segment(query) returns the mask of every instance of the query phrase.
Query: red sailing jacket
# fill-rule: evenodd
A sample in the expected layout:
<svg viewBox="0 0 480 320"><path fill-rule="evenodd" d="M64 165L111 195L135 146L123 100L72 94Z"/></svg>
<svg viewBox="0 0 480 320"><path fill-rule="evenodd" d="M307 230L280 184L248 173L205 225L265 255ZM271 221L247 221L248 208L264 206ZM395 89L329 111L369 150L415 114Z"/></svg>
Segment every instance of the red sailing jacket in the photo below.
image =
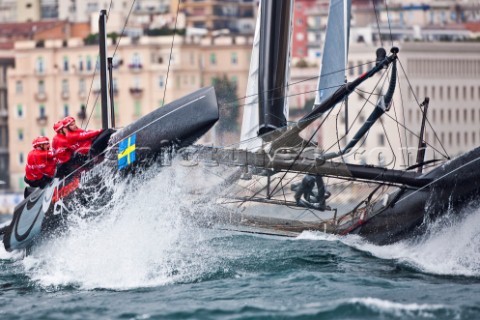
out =
<svg viewBox="0 0 480 320"><path fill-rule="evenodd" d="M70 148L71 146L66 136L62 134L56 134L53 139L52 142L52 150L55 156L57 163L58 164L62 164L68 162L71 158L73 154L73 150Z"/></svg>
<svg viewBox="0 0 480 320"><path fill-rule="evenodd" d="M92 144L92 140L102 132L102 130L92 130L86 131L79 129L75 131L67 132L66 136L69 143L69 147L75 152L79 153L83 155L87 155L89 151Z"/></svg>
<svg viewBox="0 0 480 320"><path fill-rule="evenodd" d="M53 177L55 173L56 165L56 161L53 152L48 150L43 150L35 149L30 151L27 158L27 163L25 168L26 174L26 179L33 181L42 179L44 175L49 177Z"/></svg>

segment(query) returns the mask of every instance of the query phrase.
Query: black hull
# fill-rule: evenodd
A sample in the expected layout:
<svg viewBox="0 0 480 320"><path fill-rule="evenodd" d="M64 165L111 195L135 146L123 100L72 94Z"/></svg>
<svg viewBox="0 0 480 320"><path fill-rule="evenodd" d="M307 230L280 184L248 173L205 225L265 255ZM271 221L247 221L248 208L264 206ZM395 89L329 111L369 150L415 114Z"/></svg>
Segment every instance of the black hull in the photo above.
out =
<svg viewBox="0 0 480 320"><path fill-rule="evenodd" d="M18 205L15 209L13 218L4 235L3 241L6 251L12 251L30 248L39 240L52 234L61 227L64 220L64 214L68 213L68 208L73 203L79 202L88 205L101 207L102 203L89 203L87 199L92 190L97 191L102 187L102 181L105 177L105 171L124 172L127 177L133 168L148 166L166 150L171 152L172 148L180 148L189 146L209 130L218 121L219 113L214 89L210 87L201 89L191 94L154 111L115 133L110 139L108 148L98 157L62 180L56 179L48 186L41 190L37 190ZM128 162L122 163L120 159L124 143L128 143L129 151Z"/></svg>
<svg viewBox="0 0 480 320"><path fill-rule="evenodd" d="M348 232L357 234L376 244L382 245L392 243L423 232L425 227L425 221L431 221L440 216L450 213L455 214L460 212L471 205L473 201L480 199L480 147L471 151L452 160L424 175L423 178L432 179L431 183L417 190L407 190L395 200L394 195L385 208L367 214L367 218L356 227Z"/></svg>

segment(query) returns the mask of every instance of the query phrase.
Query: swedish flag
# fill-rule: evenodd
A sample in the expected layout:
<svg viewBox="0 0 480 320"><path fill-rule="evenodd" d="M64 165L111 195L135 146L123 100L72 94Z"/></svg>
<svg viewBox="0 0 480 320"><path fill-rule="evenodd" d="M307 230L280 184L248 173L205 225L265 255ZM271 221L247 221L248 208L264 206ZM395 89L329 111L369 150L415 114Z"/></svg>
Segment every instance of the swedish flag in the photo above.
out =
<svg viewBox="0 0 480 320"><path fill-rule="evenodd" d="M123 140L119 143L118 154L118 168L121 169L136 161L136 155L135 151L136 147L135 142L136 144L136 134L134 134L127 138L128 139Z"/></svg>

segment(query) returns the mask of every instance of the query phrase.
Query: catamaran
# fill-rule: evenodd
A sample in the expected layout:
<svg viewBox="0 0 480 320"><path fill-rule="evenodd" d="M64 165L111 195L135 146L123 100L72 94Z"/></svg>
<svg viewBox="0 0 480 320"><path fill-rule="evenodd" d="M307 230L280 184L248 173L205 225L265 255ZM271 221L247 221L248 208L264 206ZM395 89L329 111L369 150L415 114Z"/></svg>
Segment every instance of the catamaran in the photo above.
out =
<svg viewBox="0 0 480 320"><path fill-rule="evenodd" d="M429 97L421 104L423 116L416 163L404 169L364 163L353 157L375 125L380 125L388 115L397 84L397 64L401 51L394 46L387 50L380 48L372 52L373 66L358 77L346 82L350 12L350 0L330 0L329 16L318 87L313 109L296 122L288 124L287 90L289 86L290 47L293 1L261 0L260 5L243 120L241 143L227 147L192 148L184 157L201 162L215 163L226 168L223 173L219 169L214 175L224 174L224 185L230 186L220 193L216 188L219 221L229 228L251 232L296 235L305 230L314 230L341 235L357 234L376 244L388 244L423 232L429 221L447 213L458 214L478 198L480 191L480 148L476 148L453 159L425 159L426 144L424 134ZM355 92L369 81L383 82L383 87L377 90L378 100L373 104L369 116L354 128L347 126L343 135L338 126L338 117L348 123L348 97ZM337 125L328 127L326 122L337 119ZM346 112L333 111L340 108Z"/></svg>

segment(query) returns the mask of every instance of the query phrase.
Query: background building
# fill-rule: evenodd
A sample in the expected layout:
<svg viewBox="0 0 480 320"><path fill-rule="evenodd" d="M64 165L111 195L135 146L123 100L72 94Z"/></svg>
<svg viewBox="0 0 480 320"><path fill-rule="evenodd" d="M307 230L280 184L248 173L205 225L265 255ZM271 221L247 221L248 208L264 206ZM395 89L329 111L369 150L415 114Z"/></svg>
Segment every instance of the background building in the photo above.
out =
<svg viewBox="0 0 480 320"><path fill-rule="evenodd" d="M225 29L232 33L253 33L255 28L257 4L256 1L250 0L211 1L184 0L180 2L180 7L186 16L186 26L192 28L201 28L210 31Z"/></svg>
<svg viewBox="0 0 480 320"><path fill-rule="evenodd" d="M97 56L99 48L95 45L84 45L83 39L63 40L45 40L43 48L38 48L35 41L16 42L13 52L16 58L15 67L8 70L8 81L10 106L9 111L10 159L11 181L13 190L21 190L24 186L23 179L26 157L31 148L31 140L38 135L46 135L52 137L54 133L52 127L55 121L69 115L75 116L84 127L88 122L88 128L101 128L101 112L99 99L100 85ZM117 49L114 60L115 68L113 73L114 101L117 127L121 127L164 104L188 94L201 87L214 84L216 80L225 76L231 81L237 84L237 96L244 96L253 38L244 36L205 37L207 38L177 36L171 52L172 37L142 37L138 39L124 38L118 48L112 44L107 48L110 55Z"/></svg>

